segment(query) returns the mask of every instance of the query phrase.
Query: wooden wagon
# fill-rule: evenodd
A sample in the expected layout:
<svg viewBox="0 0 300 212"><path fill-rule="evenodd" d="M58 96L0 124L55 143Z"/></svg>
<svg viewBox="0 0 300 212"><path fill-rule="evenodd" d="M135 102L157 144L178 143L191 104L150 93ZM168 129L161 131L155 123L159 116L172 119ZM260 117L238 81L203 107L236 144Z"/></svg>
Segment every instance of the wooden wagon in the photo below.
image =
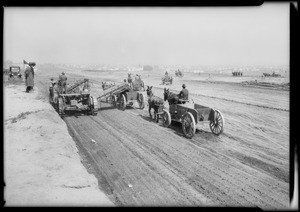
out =
<svg viewBox="0 0 300 212"><path fill-rule="evenodd" d="M173 104L169 106L169 110L164 109L164 110L161 114L162 118L163 126L168 127L171 123L171 121L174 121L182 123L182 129L184 134L186 138L191 138L195 135L196 129L196 125L200 122L208 122L211 130L214 135L219 135L223 132L224 128L225 121L222 113L218 110L214 109L204 106L195 104ZM189 107L188 105L193 105Z"/></svg>

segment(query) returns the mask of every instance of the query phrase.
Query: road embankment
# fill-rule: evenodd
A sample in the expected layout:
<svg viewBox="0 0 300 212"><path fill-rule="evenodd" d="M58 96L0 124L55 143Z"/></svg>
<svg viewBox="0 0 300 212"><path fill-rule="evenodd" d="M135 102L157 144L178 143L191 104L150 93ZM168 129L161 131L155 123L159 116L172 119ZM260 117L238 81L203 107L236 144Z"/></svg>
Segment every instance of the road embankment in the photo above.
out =
<svg viewBox="0 0 300 212"><path fill-rule="evenodd" d="M85 169L78 154L78 150L75 143L69 134L68 129L65 123L58 115L54 109L43 96L39 95L37 87L32 93L26 93L24 85L11 83L4 86L4 185L4 206L112 206L114 205L103 192L99 189L97 179Z"/></svg>

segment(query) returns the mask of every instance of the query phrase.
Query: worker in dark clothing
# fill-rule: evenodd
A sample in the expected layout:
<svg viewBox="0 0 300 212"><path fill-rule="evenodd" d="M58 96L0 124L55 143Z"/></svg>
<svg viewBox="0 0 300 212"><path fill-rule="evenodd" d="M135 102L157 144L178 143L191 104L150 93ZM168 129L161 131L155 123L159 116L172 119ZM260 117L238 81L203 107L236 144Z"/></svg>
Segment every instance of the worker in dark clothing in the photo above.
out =
<svg viewBox="0 0 300 212"><path fill-rule="evenodd" d="M186 86L184 83L182 86L183 89L180 91L179 95L179 99L178 103L180 104L184 104L186 101L187 99L188 101L189 92L186 88Z"/></svg>
<svg viewBox="0 0 300 212"><path fill-rule="evenodd" d="M33 89L34 83L34 69L33 67L37 64L34 62L29 62L28 65L29 65L26 69L24 75L25 73L25 79L26 91L27 93Z"/></svg>
<svg viewBox="0 0 300 212"><path fill-rule="evenodd" d="M49 98L51 103L53 101L54 93L54 87L56 83L57 82L53 80L55 79L51 78L51 80L49 84Z"/></svg>
<svg viewBox="0 0 300 212"><path fill-rule="evenodd" d="M67 83L67 77L63 71L61 75L59 75L59 80L61 88L61 92L64 93L66 93L67 87L66 89L67 85L66 87Z"/></svg>

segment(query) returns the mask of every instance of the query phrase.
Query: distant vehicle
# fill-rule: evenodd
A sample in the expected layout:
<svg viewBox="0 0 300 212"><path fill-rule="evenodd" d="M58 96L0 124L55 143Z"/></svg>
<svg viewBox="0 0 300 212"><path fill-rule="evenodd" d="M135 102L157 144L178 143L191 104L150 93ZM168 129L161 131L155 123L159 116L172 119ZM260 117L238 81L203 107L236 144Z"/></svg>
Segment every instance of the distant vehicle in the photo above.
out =
<svg viewBox="0 0 300 212"><path fill-rule="evenodd" d="M164 77L162 77L162 84L163 84L167 85L172 84L173 80L173 77L171 75L167 74L167 71Z"/></svg>
<svg viewBox="0 0 300 212"><path fill-rule="evenodd" d="M231 75L236 76L243 76L243 72L238 72L236 71L231 73L233 74Z"/></svg>
<svg viewBox="0 0 300 212"><path fill-rule="evenodd" d="M267 73L263 73L263 76L266 77L281 77L281 75L280 74L276 74L274 71L272 74Z"/></svg>
<svg viewBox="0 0 300 212"><path fill-rule="evenodd" d="M179 69L175 71L175 76L178 77L183 77L183 71L182 73Z"/></svg>
<svg viewBox="0 0 300 212"><path fill-rule="evenodd" d="M15 75L18 79L22 79L21 68L18 66L10 66L8 74L9 74L8 79L10 80L15 79Z"/></svg>

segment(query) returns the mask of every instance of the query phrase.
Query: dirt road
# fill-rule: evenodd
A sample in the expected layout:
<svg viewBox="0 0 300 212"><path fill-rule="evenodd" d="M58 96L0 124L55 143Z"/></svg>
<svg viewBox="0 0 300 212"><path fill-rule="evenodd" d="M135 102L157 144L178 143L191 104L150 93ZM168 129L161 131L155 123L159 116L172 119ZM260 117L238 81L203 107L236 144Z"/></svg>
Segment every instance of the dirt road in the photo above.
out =
<svg viewBox="0 0 300 212"><path fill-rule="evenodd" d="M227 101L231 98L212 97L214 95L200 96L195 93L192 97L194 101L212 107L218 107L224 115L226 123L224 133L219 136L215 136L211 133L207 124L199 125L196 135L191 139L186 139L183 135L180 124L174 124L168 128L164 128L161 123L157 124L149 118L147 107L143 110L130 108L122 111L108 107L98 112L98 116L73 116L64 118L74 139L79 147L86 166L97 177L99 185L116 205L139 205L206 206L240 206L259 207L263 209L281 209L289 207L289 127L288 110L282 106L283 110L273 107L264 107L268 100L264 102L262 97L259 101L264 104L257 105L248 101ZM243 90L246 100L250 94L255 95L250 89ZM162 88L157 88L153 91L158 94L162 94ZM43 87L46 95L46 88L40 82L39 86Z"/></svg>

